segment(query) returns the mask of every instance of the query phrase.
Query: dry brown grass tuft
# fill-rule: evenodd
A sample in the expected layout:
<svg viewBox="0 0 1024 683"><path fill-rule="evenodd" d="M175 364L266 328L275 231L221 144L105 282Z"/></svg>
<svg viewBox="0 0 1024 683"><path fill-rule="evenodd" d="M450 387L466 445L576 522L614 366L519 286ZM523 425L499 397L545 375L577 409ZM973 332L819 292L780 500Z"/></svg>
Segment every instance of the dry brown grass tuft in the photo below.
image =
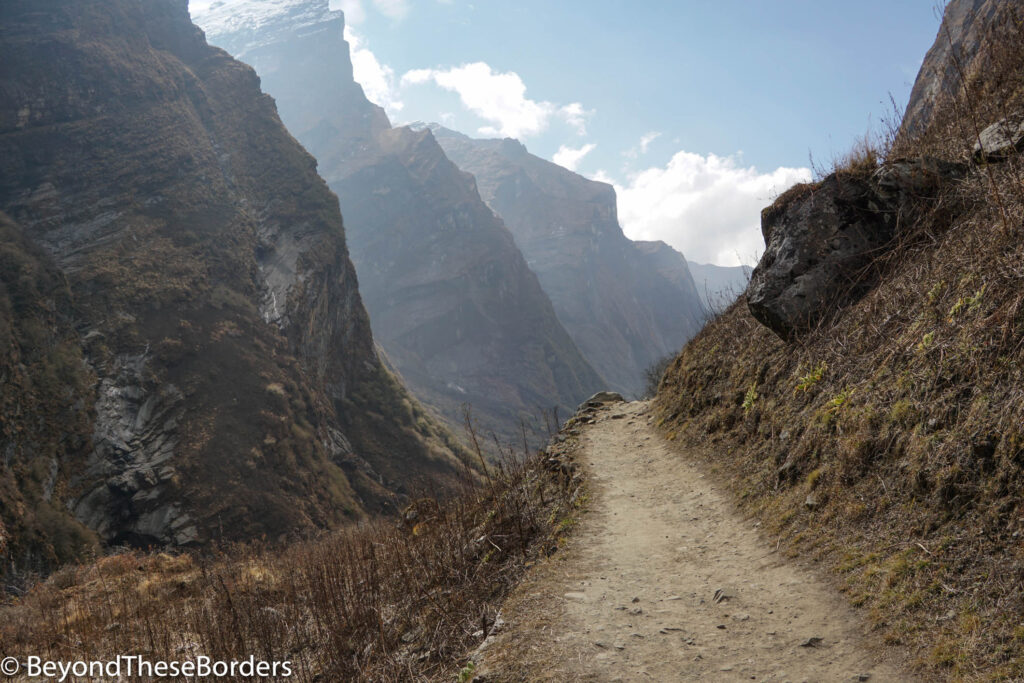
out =
<svg viewBox="0 0 1024 683"><path fill-rule="evenodd" d="M856 140L848 152L835 160L833 164L833 172L842 175L866 176L876 171L888 152L882 141L869 133Z"/></svg>

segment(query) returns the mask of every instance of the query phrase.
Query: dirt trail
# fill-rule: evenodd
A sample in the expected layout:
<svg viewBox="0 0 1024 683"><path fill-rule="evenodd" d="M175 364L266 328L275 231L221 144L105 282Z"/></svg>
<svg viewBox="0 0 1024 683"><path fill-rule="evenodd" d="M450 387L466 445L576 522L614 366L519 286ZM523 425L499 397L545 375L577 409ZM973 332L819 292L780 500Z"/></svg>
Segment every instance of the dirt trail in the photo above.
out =
<svg viewBox="0 0 1024 683"><path fill-rule="evenodd" d="M809 570L782 558L758 531L754 522L741 518L727 500L696 466L672 450L650 423L646 403L615 404L596 413L596 422L583 430L581 456L591 498L567 549L537 567L505 607L506 627L484 653L480 670L483 681L540 680L575 681L913 681L889 663L877 661L877 653L867 643L861 617L844 605L840 597ZM728 597L716 603L715 596L720 589Z"/></svg>

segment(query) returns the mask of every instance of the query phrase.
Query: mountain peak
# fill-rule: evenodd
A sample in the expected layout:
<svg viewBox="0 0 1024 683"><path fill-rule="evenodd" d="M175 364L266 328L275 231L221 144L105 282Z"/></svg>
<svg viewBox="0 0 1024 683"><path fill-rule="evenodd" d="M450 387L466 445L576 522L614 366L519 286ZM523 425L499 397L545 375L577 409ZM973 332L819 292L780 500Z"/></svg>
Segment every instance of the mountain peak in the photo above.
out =
<svg viewBox="0 0 1024 683"><path fill-rule="evenodd" d="M218 37L234 35L236 44L240 38L244 40L245 45L233 45L231 51L236 58L241 58L253 48L278 42L294 31L308 29L330 23L337 23L339 32L344 29L344 13L340 10L330 10L329 0L215 0L211 2L197 2L193 0L188 8L195 23L202 26L212 43L219 44Z"/></svg>

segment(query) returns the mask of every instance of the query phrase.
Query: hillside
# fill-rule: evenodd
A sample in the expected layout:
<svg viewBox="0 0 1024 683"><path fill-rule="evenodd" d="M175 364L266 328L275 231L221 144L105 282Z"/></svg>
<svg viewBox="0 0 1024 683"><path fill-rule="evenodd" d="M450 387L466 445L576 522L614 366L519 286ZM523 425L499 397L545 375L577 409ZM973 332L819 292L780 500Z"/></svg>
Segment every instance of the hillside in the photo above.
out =
<svg viewBox="0 0 1024 683"><path fill-rule="evenodd" d="M1024 488L1024 406L1020 399L1024 345L1021 275L1024 192L1019 121L1024 107L1024 6L1018 2L998 3L955 0L947 6L945 23L921 70L903 125L890 148L858 151L821 181L786 192L761 217L767 247L745 296L705 328L670 365L657 396L657 418L667 438L703 449L710 465L727 480L745 512L758 516L791 556L818 558L888 643L908 646L928 680L1016 680L1024 676L1024 604L1019 588L1024 581L1022 492Z"/></svg>
<svg viewBox="0 0 1024 683"><path fill-rule="evenodd" d="M639 396L644 390L644 370L669 354L673 354L703 325L704 309L683 257L664 245L672 274L666 277L665 264L626 237L618 223L615 191L610 185L588 179L529 153L521 143L512 139L474 139L434 124L429 126L448 156L463 170L474 175L484 201L503 219L552 302L560 320L592 366L618 390Z"/></svg>
<svg viewBox="0 0 1024 683"><path fill-rule="evenodd" d="M42 564L66 557L93 539L68 514L109 544L190 546L326 527L392 506L393 495L430 481L443 486L462 467L445 431L429 420L378 360L346 246L337 200L315 172L315 162L285 130L252 69L207 44L179 0L6 2L0 10L0 207L14 222L4 222L5 348L5 384L4 399L2 522L11 534L9 558Z"/></svg>
<svg viewBox="0 0 1024 683"><path fill-rule="evenodd" d="M265 88L276 98L285 124L319 161L319 170L340 199L346 220L347 237L377 341L414 393L461 430L464 406L471 406L481 431L517 443L522 439L521 420L535 426L556 406L564 417L586 397L606 384L581 354L552 310L552 305L502 221L483 204L472 178L455 168L431 134L391 128L383 109L369 102L353 77L342 12L328 10L327 0L305 0L271 4L237 0L196 16L212 41L255 66Z"/></svg>

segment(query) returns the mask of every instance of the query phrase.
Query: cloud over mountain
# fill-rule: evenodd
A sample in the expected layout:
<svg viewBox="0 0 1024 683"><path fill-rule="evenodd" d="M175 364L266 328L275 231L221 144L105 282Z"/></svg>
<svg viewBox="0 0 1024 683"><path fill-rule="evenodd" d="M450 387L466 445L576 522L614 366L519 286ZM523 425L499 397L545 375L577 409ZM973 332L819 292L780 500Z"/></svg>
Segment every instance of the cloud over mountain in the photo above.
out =
<svg viewBox="0 0 1024 683"><path fill-rule="evenodd" d="M588 143L579 148L574 148L564 145L560 146L558 150L552 157L553 162L571 171L576 171L578 165L582 158L592 151L597 145L593 143Z"/></svg>
<svg viewBox="0 0 1024 683"><path fill-rule="evenodd" d="M794 184L811 180L810 169L780 167L766 174L753 167L743 167L738 156L703 155L679 151L662 167L656 166L631 174L624 185L617 183L604 172L598 172L593 178L613 183L617 192L619 217L625 233L632 239L665 241L694 261L727 265L754 262L764 248L760 228L760 210Z"/></svg>
<svg viewBox="0 0 1024 683"><path fill-rule="evenodd" d="M379 62L375 55L368 49L359 35L354 32L350 26L345 26L344 39L349 43L352 66L355 79L362 87L366 96L370 101L383 107L390 116L402 110L403 105L392 68Z"/></svg>
<svg viewBox="0 0 1024 683"><path fill-rule="evenodd" d="M485 62L474 62L444 69L416 69L406 72L401 79L402 86L432 83L446 90L457 93L463 106L490 124L479 128L478 132L483 135L522 138L533 136L545 130L553 119L560 119L576 129L577 133L584 134L586 119L593 114L577 102L561 106L550 102L533 100L526 96L526 85L516 72L498 72Z"/></svg>

